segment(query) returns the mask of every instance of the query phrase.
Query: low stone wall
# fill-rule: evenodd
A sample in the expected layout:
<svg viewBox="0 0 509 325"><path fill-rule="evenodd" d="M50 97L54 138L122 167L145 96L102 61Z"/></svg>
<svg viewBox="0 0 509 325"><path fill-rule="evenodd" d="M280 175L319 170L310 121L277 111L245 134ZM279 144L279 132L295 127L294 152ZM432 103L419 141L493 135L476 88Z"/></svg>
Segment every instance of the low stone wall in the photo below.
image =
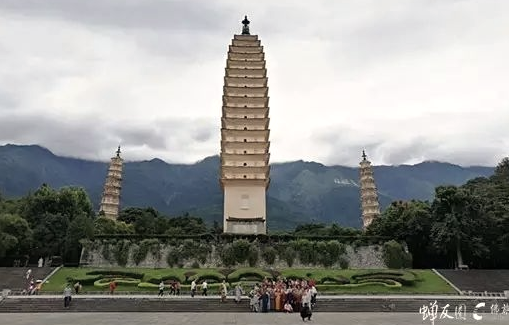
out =
<svg viewBox="0 0 509 325"><path fill-rule="evenodd" d="M337 268L346 267L354 269L383 269L387 268L383 260L382 247L378 245L362 246L355 246L345 245L345 251L340 258L347 262L341 265L339 261L329 268ZM171 267L168 262L168 255L172 253L175 249L175 245L165 244L160 244L157 251L149 251L144 258L136 264L133 255L136 249L136 245L134 244L126 248L128 257L126 263L124 263L126 267L138 267L161 268ZM81 258L81 265L95 267L116 267L120 265L110 252L105 256L105 250L104 243L95 243L84 247ZM196 256L183 256L175 266L198 268L211 268L224 267L220 254L220 245L207 243L209 251L200 258ZM262 268L280 269L289 267L286 261L278 255L270 266L262 257L262 247L258 246L259 256L256 266ZM301 263L299 259L299 251L291 268L315 268L318 266ZM248 262L234 265L236 267L249 267Z"/></svg>

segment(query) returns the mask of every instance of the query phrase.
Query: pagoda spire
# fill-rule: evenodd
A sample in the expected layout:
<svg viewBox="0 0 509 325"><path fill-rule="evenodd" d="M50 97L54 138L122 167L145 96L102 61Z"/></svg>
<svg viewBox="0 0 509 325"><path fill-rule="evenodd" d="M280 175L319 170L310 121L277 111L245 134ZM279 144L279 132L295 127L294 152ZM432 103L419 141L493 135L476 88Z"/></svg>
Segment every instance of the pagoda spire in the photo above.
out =
<svg viewBox="0 0 509 325"><path fill-rule="evenodd" d="M362 154L362 160L360 163L360 185L361 207L363 225L363 229L366 229L372 222L376 218L380 216L380 210L377 191L374 178L373 168L370 161L366 158L368 157L363 149Z"/></svg>
<svg viewBox="0 0 509 325"><path fill-rule="evenodd" d="M119 213L120 201L120 197L122 174L123 160L120 155L121 154L120 145L119 145L115 156L111 158L111 161L109 166L107 175L103 191L100 207L100 215L110 219L117 220Z"/></svg>
<svg viewBox="0 0 509 325"><path fill-rule="evenodd" d="M250 33L249 26L250 22L247 17L247 14L242 22L243 26L242 31L242 35L250 35Z"/></svg>

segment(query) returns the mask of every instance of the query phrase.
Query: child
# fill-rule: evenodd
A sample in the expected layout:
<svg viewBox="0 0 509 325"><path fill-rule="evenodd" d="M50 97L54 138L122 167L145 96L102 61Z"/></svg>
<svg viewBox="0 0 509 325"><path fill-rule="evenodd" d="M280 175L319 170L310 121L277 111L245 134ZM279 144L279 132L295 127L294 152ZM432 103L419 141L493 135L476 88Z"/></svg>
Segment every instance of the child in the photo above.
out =
<svg viewBox="0 0 509 325"><path fill-rule="evenodd" d="M300 314L301 316L303 321L305 321L306 317L309 320L311 320L312 313L310 308L308 304L309 303L305 303L302 309L301 310Z"/></svg>
<svg viewBox="0 0 509 325"><path fill-rule="evenodd" d="M293 311L293 309L289 301L286 301L284 307L284 312L287 313L292 313Z"/></svg>

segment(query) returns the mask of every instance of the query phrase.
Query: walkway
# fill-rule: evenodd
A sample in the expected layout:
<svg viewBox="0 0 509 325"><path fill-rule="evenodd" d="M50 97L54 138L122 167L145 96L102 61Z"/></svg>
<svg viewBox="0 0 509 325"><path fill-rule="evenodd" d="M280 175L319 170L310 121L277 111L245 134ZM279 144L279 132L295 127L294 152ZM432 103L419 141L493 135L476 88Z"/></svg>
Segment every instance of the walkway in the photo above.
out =
<svg viewBox="0 0 509 325"><path fill-rule="evenodd" d="M349 324L354 325L414 325L431 324L430 320L422 320L422 316L417 313L400 313L396 314L378 313L315 313L311 322L303 322L296 314L271 314L231 313L227 314L213 313L132 313L125 314L120 313L61 313L55 314L51 313L43 314L2 314L2 324L11 325L30 325L34 324L43 325L87 325L91 324L100 325L135 325L144 324L157 325L161 324L170 325L259 325L273 325L277 324L286 325L302 324L325 325ZM509 317L490 315L483 315L482 320L474 320L470 313L466 320L446 319L435 319L435 325L500 325L508 323Z"/></svg>

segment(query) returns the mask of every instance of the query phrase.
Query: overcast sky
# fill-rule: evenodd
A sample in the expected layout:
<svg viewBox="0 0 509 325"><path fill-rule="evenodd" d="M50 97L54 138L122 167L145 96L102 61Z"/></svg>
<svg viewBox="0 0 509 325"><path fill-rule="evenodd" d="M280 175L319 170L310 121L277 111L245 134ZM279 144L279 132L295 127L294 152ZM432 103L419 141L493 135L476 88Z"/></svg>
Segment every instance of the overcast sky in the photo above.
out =
<svg viewBox="0 0 509 325"><path fill-rule="evenodd" d="M0 0L0 144L40 144L60 155L105 160L112 156L118 144L122 144L125 158L129 160L160 158L169 162L189 163L219 153L222 92L226 54L233 34L240 33L242 16L248 14L252 34L258 34L265 49L269 80L271 144L271 161L276 162L304 159L328 164L357 165L364 147L374 164L398 164L432 160L447 161L464 165L494 165L509 152L509 0L220 0L43 0Z"/></svg>

